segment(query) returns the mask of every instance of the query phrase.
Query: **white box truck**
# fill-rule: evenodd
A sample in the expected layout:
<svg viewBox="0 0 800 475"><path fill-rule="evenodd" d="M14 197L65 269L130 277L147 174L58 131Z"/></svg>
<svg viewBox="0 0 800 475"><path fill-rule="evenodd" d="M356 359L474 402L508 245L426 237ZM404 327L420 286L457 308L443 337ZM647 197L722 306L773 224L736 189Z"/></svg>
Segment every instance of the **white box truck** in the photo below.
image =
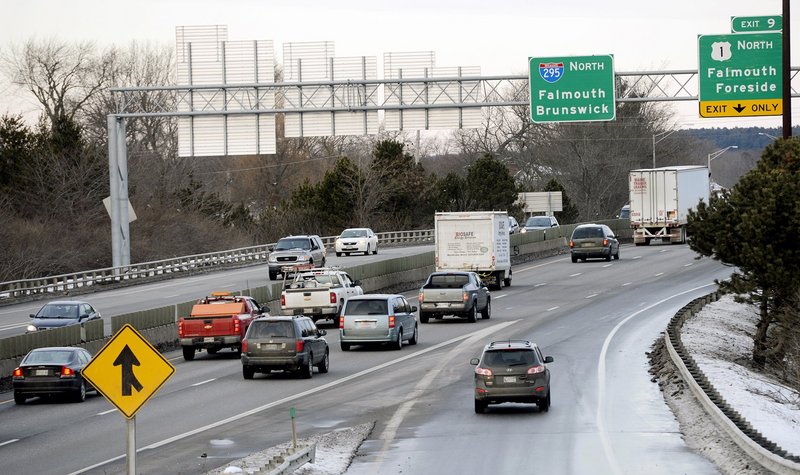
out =
<svg viewBox="0 0 800 475"><path fill-rule="evenodd" d="M704 166L673 166L659 168L631 170L629 174L630 220L635 245L649 245L653 238L672 243L686 243L687 216L690 209L695 209L701 199L708 203L710 186L708 168Z"/></svg>
<svg viewBox="0 0 800 475"><path fill-rule="evenodd" d="M475 211L473 212L436 212L435 217L435 266L437 271L460 270L477 272L487 285L499 288L503 285L510 286L512 276L510 254L509 217L506 211Z"/></svg>

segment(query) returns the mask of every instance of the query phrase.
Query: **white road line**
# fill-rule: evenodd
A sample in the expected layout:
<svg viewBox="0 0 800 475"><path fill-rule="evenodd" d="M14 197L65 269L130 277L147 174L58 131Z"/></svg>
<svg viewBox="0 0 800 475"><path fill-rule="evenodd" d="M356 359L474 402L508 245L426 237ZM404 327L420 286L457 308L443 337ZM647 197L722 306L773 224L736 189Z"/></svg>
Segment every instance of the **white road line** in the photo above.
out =
<svg viewBox="0 0 800 475"><path fill-rule="evenodd" d="M194 387L202 385L216 380L218 378L214 378L207 380L192 384L191 386Z"/></svg>
<svg viewBox="0 0 800 475"><path fill-rule="evenodd" d="M585 299L589 299L597 296L599 294L591 294L587 296L586 295Z"/></svg>
<svg viewBox="0 0 800 475"><path fill-rule="evenodd" d="M14 324L10 324L0 327L0 331L10 330L12 329L24 327L28 325L28 323L16 323Z"/></svg>
<svg viewBox="0 0 800 475"><path fill-rule="evenodd" d="M605 264L601 267L606 268L612 266L613 264L608 263L610 264Z"/></svg>
<svg viewBox="0 0 800 475"><path fill-rule="evenodd" d="M688 267L693 265L693 263L687 263L689 264L685 264L684 267Z"/></svg>
<svg viewBox="0 0 800 475"><path fill-rule="evenodd" d="M495 324L489 327L442 342L425 349L403 356L339 379L252 409L207 425L174 436L137 449L136 453L158 448L163 446L232 422L247 418L253 415L283 404L294 401L303 397L326 391L333 387L337 386L358 378L384 369L391 366L402 363L412 358L418 357L452 344L479 334L484 336L502 329L519 321L518 320ZM71 473L70 475L75 475L87 472L102 466L125 458L128 454L123 454Z"/></svg>
<svg viewBox="0 0 800 475"><path fill-rule="evenodd" d="M547 283L545 282L541 283L539 283L534 285L534 289L535 288L547 285Z"/></svg>
<svg viewBox="0 0 800 475"><path fill-rule="evenodd" d="M554 306L556 307L552 307L546 310L548 312L553 311L559 308L559 306Z"/></svg>
<svg viewBox="0 0 800 475"><path fill-rule="evenodd" d="M177 297L181 294L174 294L172 295L168 295L161 297L161 298L165 299Z"/></svg>
<svg viewBox="0 0 800 475"><path fill-rule="evenodd" d="M502 294L500 295L492 297L495 299L500 299L505 297L509 295L507 294Z"/></svg>
<svg viewBox="0 0 800 475"><path fill-rule="evenodd" d="M658 277L664 275L664 273L662 272L655 274L654 277Z"/></svg>
<svg viewBox="0 0 800 475"><path fill-rule="evenodd" d="M639 259L643 256L634 256L632 259L634 260Z"/></svg>
<svg viewBox="0 0 800 475"><path fill-rule="evenodd" d="M518 273L522 273L548 265L554 264L554 263L566 260L566 258L562 258L564 259L558 259L541 264L536 265L518 270L514 270L514 272Z"/></svg>
<svg viewBox="0 0 800 475"><path fill-rule="evenodd" d="M0 443L0 446L4 446L15 442L19 441L19 439L11 439L4 442Z"/></svg>
<svg viewBox="0 0 800 475"><path fill-rule="evenodd" d="M630 282L625 282L627 283L623 283L622 286L627 286L633 284Z"/></svg>
<svg viewBox="0 0 800 475"><path fill-rule="evenodd" d="M658 306L671 299L708 287L714 286L717 284L707 284L702 286L696 287L673 295L652 304L626 317L615 326L605 339L598 361L597 374L598 372L598 400L596 414L596 423L606 457L614 473L620 475L624 473L618 463L608 434L606 430L605 417L606 383L606 358L611 340L623 325L633 318L640 314Z"/></svg>
<svg viewBox="0 0 800 475"><path fill-rule="evenodd" d="M576 277L581 275L583 273L576 273L569 276L570 277Z"/></svg>
<svg viewBox="0 0 800 475"><path fill-rule="evenodd" d="M110 413L117 412L117 409L112 409L105 411L96 414L99 416L110 414Z"/></svg>
<svg viewBox="0 0 800 475"><path fill-rule="evenodd" d="M662 253L667 252L667 249L663 249L658 252Z"/></svg>

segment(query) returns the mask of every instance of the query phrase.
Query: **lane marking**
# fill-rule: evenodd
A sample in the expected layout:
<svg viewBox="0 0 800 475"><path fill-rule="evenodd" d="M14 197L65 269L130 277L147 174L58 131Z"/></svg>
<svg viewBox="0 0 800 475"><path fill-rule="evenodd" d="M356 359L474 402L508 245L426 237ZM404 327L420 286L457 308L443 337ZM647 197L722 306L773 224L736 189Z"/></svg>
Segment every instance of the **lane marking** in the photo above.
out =
<svg viewBox="0 0 800 475"><path fill-rule="evenodd" d="M614 264L609 263L607 264L605 264L601 267L606 268L611 266Z"/></svg>
<svg viewBox="0 0 800 475"><path fill-rule="evenodd" d="M627 286L633 284L630 282L625 282L627 283L623 283L622 286Z"/></svg>
<svg viewBox="0 0 800 475"><path fill-rule="evenodd" d="M213 378L207 380L192 384L191 387L194 387L202 385L216 380L218 378Z"/></svg>
<svg viewBox="0 0 800 475"><path fill-rule="evenodd" d="M0 443L0 446L4 446L15 442L19 441L19 439L11 439L4 442Z"/></svg>
<svg viewBox="0 0 800 475"><path fill-rule="evenodd" d="M685 264L684 267L688 267L693 265L695 263L687 263L689 264Z"/></svg>
<svg viewBox="0 0 800 475"><path fill-rule="evenodd" d="M546 310L548 312L553 311L559 308L559 306L554 306L556 307L552 307Z"/></svg>
<svg viewBox="0 0 800 475"><path fill-rule="evenodd" d="M278 400L192 430L162 440L136 450L137 453L158 448L163 446L245 418L283 404L294 401L303 397L322 392L350 381L386 368L426 354L460 341L482 332L489 333L506 327L519 321L514 319L513 321L496 324L481 330L455 337L451 339L434 345L430 347L386 362L379 365L339 379ZM71 473L70 475L75 475L88 472L104 465L127 458L127 454L122 454Z"/></svg>
<svg viewBox="0 0 800 475"><path fill-rule="evenodd" d="M495 299L500 299L505 297L509 295L507 294L503 294L493 297Z"/></svg>
<svg viewBox="0 0 800 475"><path fill-rule="evenodd" d="M597 374L598 372L598 398L596 414L596 423L603 448L607 459L614 473L620 475L624 473L619 465L606 429L605 418L606 380L606 358L610 344L612 339L623 325L633 318L674 298L709 287L713 287L717 284L707 284L672 295L639 310L628 316L618 323L611 331L605 339L598 361Z"/></svg>
<svg viewBox="0 0 800 475"><path fill-rule="evenodd" d="M535 288L547 285L547 283L545 282L541 283L539 283L534 285L534 289Z"/></svg>
<svg viewBox="0 0 800 475"><path fill-rule="evenodd" d="M521 269L513 271L515 272L522 273L535 269L545 266L553 264L557 262L566 261L567 258L564 258L560 259L556 259L552 261L528 267Z"/></svg>
<svg viewBox="0 0 800 475"><path fill-rule="evenodd" d="M639 259L641 259L642 256L634 256L632 259L634 260Z"/></svg>
<svg viewBox="0 0 800 475"><path fill-rule="evenodd" d="M581 275L583 273L576 273L569 276L570 277L576 277Z"/></svg>
<svg viewBox="0 0 800 475"><path fill-rule="evenodd" d="M111 413L119 411L116 409L109 409L111 410L104 411L97 414L99 416L106 415Z"/></svg>
<svg viewBox="0 0 800 475"><path fill-rule="evenodd" d="M163 299L164 297L164 299L177 297L181 294L173 294L171 295L167 295L162 297Z"/></svg>
<svg viewBox="0 0 800 475"><path fill-rule="evenodd" d="M585 297L585 299L590 299L600 294L598 294L594 293L596 294L591 294Z"/></svg>
<svg viewBox="0 0 800 475"><path fill-rule="evenodd" d="M664 275L664 273L662 272L655 274L654 277L658 277Z"/></svg>

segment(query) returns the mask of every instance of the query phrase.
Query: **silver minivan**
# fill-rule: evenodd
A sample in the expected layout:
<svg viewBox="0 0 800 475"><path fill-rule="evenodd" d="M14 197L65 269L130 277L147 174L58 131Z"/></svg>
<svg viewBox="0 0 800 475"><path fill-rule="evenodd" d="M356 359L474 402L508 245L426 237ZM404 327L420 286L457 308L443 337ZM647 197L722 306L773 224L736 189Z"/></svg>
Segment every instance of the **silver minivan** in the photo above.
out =
<svg viewBox="0 0 800 475"><path fill-rule="evenodd" d="M416 344L418 340L418 323L415 313L418 307L410 305L403 295L391 294L366 294L359 296L351 297L347 299L339 318L339 327L341 350L348 351L355 344L389 343L393 349L401 349L405 341L412 345Z"/></svg>

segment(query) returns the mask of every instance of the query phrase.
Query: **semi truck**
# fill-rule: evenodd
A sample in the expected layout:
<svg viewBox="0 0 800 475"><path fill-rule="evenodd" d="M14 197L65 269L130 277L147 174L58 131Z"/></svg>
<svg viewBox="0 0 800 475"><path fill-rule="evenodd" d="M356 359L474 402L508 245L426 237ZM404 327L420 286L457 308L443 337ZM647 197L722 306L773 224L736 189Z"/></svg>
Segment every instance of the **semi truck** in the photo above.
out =
<svg viewBox="0 0 800 475"><path fill-rule="evenodd" d="M510 253L509 219L506 211L476 211L472 212L436 212L435 217L435 248L434 255L436 271L461 270L476 272L486 284L495 288L511 285L512 275Z"/></svg>
<svg viewBox="0 0 800 475"><path fill-rule="evenodd" d="M635 246L649 245L652 239L658 239L675 244L687 242L686 228L688 212L696 208L701 199L708 204L710 185L708 168L704 166L670 166L657 168L632 170L629 174L630 220Z"/></svg>

